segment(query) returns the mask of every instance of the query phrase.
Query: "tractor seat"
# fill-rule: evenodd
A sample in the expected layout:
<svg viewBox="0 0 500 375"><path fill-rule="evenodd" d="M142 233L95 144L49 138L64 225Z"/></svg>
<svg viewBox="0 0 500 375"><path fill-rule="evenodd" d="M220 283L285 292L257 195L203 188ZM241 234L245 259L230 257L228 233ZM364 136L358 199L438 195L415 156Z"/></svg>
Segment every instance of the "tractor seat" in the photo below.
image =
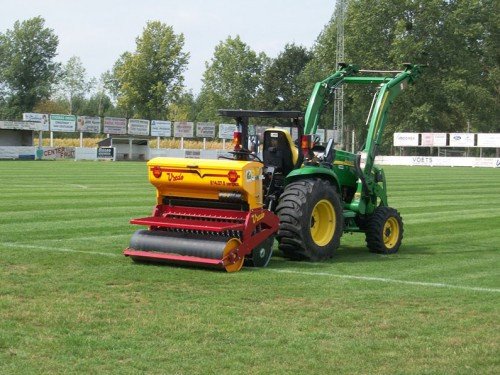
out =
<svg viewBox="0 0 500 375"><path fill-rule="evenodd" d="M263 162L266 167L274 167L276 171L280 171L285 175L291 172L297 164L299 159L299 153L297 148L294 144L291 135L287 130L273 128L264 130L263 149Z"/></svg>

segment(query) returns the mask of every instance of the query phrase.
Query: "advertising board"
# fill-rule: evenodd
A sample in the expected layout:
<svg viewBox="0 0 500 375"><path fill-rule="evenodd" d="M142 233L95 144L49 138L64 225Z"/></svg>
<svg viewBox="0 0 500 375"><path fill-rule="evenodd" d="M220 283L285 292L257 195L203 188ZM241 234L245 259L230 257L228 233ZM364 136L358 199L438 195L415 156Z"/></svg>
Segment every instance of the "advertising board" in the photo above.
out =
<svg viewBox="0 0 500 375"><path fill-rule="evenodd" d="M45 159L74 159L75 157L75 147L43 147L43 151L42 158Z"/></svg>
<svg viewBox="0 0 500 375"><path fill-rule="evenodd" d="M450 141L449 146L454 147L472 147L476 144L474 142L474 138L475 138L473 133L450 133Z"/></svg>
<svg viewBox="0 0 500 375"><path fill-rule="evenodd" d="M219 124L219 128L218 137L221 139L233 139L233 133L237 130L237 126L234 124Z"/></svg>
<svg viewBox="0 0 500 375"><path fill-rule="evenodd" d="M98 147L97 150L97 159L100 160L115 160L115 148L113 147Z"/></svg>
<svg viewBox="0 0 500 375"><path fill-rule="evenodd" d="M76 115L50 114L50 131L57 132L75 132L76 122Z"/></svg>
<svg viewBox="0 0 500 375"><path fill-rule="evenodd" d="M104 118L103 129L103 133L109 134L122 135L127 134L127 120L124 118L106 117Z"/></svg>
<svg viewBox="0 0 500 375"><path fill-rule="evenodd" d="M193 138L194 134L194 123L192 122L174 122L174 137L179 138Z"/></svg>
<svg viewBox="0 0 500 375"><path fill-rule="evenodd" d="M500 148L500 133L478 133L477 136L477 146L479 147L483 147Z"/></svg>
<svg viewBox="0 0 500 375"><path fill-rule="evenodd" d="M443 147L447 146L447 134L445 133L421 133L421 141L420 146L425 147Z"/></svg>
<svg viewBox="0 0 500 375"><path fill-rule="evenodd" d="M169 121L153 120L151 122L151 136L162 137L170 137L172 133L171 128L171 122Z"/></svg>
<svg viewBox="0 0 500 375"><path fill-rule="evenodd" d="M41 126L41 130L45 131L49 131L49 116L48 114L36 113L23 113L23 121L25 121L40 124Z"/></svg>
<svg viewBox="0 0 500 375"><path fill-rule="evenodd" d="M101 121L100 117L84 116L78 116L77 123L77 131L81 132L96 133L100 133Z"/></svg>
<svg viewBox="0 0 500 375"><path fill-rule="evenodd" d="M128 122L128 134L135 135L139 135L148 136L149 134L149 120L141 119L129 119Z"/></svg>
<svg viewBox="0 0 500 375"><path fill-rule="evenodd" d="M215 136L215 124L213 123L199 122L201 123L197 123L196 130L196 136L200 138L214 138Z"/></svg>
<svg viewBox="0 0 500 375"><path fill-rule="evenodd" d="M418 146L419 144L419 138L418 133L394 133L394 146Z"/></svg>

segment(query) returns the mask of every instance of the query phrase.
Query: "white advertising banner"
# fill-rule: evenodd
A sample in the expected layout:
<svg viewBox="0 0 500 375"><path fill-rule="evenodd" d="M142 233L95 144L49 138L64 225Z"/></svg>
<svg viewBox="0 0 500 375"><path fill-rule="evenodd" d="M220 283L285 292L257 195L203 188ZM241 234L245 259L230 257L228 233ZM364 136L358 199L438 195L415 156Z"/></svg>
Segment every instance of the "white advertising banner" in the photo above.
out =
<svg viewBox="0 0 500 375"><path fill-rule="evenodd" d="M438 147L443 147L447 146L447 133L432 133L433 135L433 146Z"/></svg>
<svg viewBox="0 0 500 375"><path fill-rule="evenodd" d="M174 137L179 138L193 138L194 134L194 123L192 122L174 122Z"/></svg>
<svg viewBox="0 0 500 375"><path fill-rule="evenodd" d="M171 128L171 122L169 121L153 120L151 122L151 136L162 137L170 137L172 133Z"/></svg>
<svg viewBox="0 0 500 375"><path fill-rule="evenodd" d="M148 136L149 134L149 120L141 119L129 119L128 124L128 134L135 135L139 135Z"/></svg>
<svg viewBox="0 0 500 375"><path fill-rule="evenodd" d="M500 168L500 158L486 158L464 157L445 157L423 156L382 156L378 155L375 160L376 164L385 165L423 166L428 167L481 167Z"/></svg>
<svg viewBox="0 0 500 375"><path fill-rule="evenodd" d="M421 133L421 142L420 146L425 147L443 147L447 146L447 134L445 133Z"/></svg>
<svg viewBox="0 0 500 375"><path fill-rule="evenodd" d="M419 140L418 133L394 133L394 146L418 146L419 144Z"/></svg>
<svg viewBox="0 0 500 375"><path fill-rule="evenodd" d="M237 130L237 126L234 124L219 124L219 132L218 137L221 139L233 139L233 133Z"/></svg>
<svg viewBox="0 0 500 375"><path fill-rule="evenodd" d="M449 146L454 147L473 147L474 145L474 134L472 133L450 133L450 142Z"/></svg>
<svg viewBox="0 0 500 375"><path fill-rule="evenodd" d="M105 117L104 120L103 129L103 133L109 134L122 135L126 134L127 132L127 120L124 118Z"/></svg>
<svg viewBox="0 0 500 375"><path fill-rule="evenodd" d="M500 148L500 133L478 133L477 144L478 147L483 147Z"/></svg>
<svg viewBox="0 0 500 375"><path fill-rule="evenodd" d="M50 114L50 131L57 132L75 132L76 122L76 115Z"/></svg>
<svg viewBox="0 0 500 375"><path fill-rule="evenodd" d="M49 131L49 115L47 114L35 113L23 113L23 121L25 121L40 124L41 126L41 130L45 131Z"/></svg>
<svg viewBox="0 0 500 375"><path fill-rule="evenodd" d="M434 142L433 133L421 133L421 146L427 147L431 147L434 146Z"/></svg>
<svg viewBox="0 0 500 375"><path fill-rule="evenodd" d="M77 125L77 131L81 132L96 133L100 133L101 121L100 117L82 116L78 116Z"/></svg>
<svg viewBox="0 0 500 375"><path fill-rule="evenodd" d="M201 123L197 123L196 130L196 136L202 138L214 138L215 136L215 123L211 123L199 122Z"/></svg>

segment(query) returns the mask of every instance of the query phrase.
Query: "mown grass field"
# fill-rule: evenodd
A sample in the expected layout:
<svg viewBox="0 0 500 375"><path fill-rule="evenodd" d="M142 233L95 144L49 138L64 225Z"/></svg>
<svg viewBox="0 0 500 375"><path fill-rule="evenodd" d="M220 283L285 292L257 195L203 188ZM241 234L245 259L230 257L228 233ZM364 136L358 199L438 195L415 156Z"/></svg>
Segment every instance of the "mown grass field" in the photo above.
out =
<svg viewBox="0 0 500 375"><path fill-rule="evenodd" d="M386 256L368 253L362 235L343 236L341 248L332 260L324 263L289 262L276 253L267 269L247 269L231 274L201 269L136 264L121 255L135 229L127 220L150 213L155 200L154 190L147 181L144 163L0 161L0 374L80 373L252 374L500 374L499 326L500 306L500 173L499 169L386 167L391 204L399 209L405 221L405 240L399 254Z"/></svg>

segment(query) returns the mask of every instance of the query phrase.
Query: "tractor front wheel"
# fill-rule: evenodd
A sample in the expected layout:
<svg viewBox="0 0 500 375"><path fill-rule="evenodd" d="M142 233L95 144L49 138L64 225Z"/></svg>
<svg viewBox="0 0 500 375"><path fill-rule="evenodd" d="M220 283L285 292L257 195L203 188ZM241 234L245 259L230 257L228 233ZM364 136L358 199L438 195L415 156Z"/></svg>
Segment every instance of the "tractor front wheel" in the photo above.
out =
<svg viewBox="0 0 500 375"><path fill-rule="evenodd" d="M375 210L366 223L366 238L367 246L371 252L390 254L397 252L401 244L404 230L402 218L395 208L380 206L375 209Z"/></svg>
<svg viewBox="0 0 500 375"><path fill-rule="evenodd" d="M278 234L279 248L287 258L298 260L305 260L318 261L331 258L338 247L343 230L343 219L341 202L336 189L330 182L320 179L305 179L288 184L281 196L277 209L280 222L280 226Z"/></svg>

